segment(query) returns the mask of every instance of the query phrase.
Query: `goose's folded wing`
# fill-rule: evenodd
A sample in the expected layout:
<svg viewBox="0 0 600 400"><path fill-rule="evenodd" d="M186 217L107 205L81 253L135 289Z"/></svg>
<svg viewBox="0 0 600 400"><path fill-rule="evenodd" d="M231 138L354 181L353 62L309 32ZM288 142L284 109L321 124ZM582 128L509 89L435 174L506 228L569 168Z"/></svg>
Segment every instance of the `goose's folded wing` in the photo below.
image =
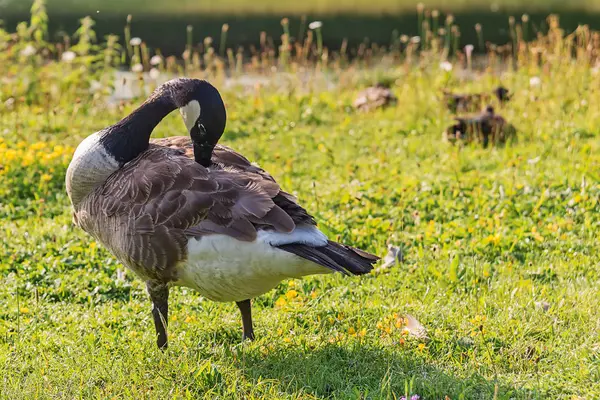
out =
<svg viewBox="0 0 600 400"><path fill-rule="evenodd" d="M143 155L129 163L109 177L107 181L83 201L79 216L79 224L85 230L95 235L115 253L120 255L133 265L143 265L146 269L159 271L167 269L185 257L188 237L218 233L249 241L255 240L258 226L267 226L277 231L290 232L296 227L294 220L272 200L280 193L279 186L273 181L264 179L256 174L207 169L184 155L180 151L152 145Z"/></svg>
<svg viewBox="0 0 600 400"><path fill-rule="evenodd" d="M275 179L267 172L255 164L251 163L247 158L230 148L223 145L217 144L213 152L212 162L219 169L248 174L256 179L275 182ZM279 191L273 198L273 202L289 216L290 216L296 225L307 224L312 225L316 225L314 218L299 204L294 196L280 189ZM151 140L151 143L180 151L185 154L188 158L193 159L193 146L189 137L183 136L176 136L172 137Z"/></svg>
<svg viewBox="0 0 600 400"><path fill-rule="evenodd" d="M268 180L275 181L273 177L267 172L256 165L251 163L247 158L228 147L223 145L217 144L213 151L212 162L222 168L226 167L233 168L240 171L257 174ZM151 143L161 146L179 150L190 158L194 159L192 140L186 136L175 136L157 139L152 139Z"/></svg>

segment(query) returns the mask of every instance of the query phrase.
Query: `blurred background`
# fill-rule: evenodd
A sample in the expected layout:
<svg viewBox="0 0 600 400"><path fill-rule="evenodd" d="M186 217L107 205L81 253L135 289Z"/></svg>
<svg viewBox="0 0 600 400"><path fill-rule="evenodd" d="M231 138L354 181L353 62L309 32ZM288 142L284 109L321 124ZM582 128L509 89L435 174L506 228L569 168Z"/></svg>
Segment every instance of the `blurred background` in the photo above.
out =
<svg viewBox="0 0 600 400"><path fill-rule="evenodd" d="M420 21L417 17L419 6L425 6L442 27L449 15L455 24L461 27L460 44L476 43L480 40L475 29L476 23L484 27L483 41L499 44L511 41L510 16L520 19L526 13L531 27L530 35L546 31L548 13L560 14L560 26L568 32L576 29L579 24L587 24L592 28L600 27L600 0L495 0L431 0L423 3L413 0L308 0L289 2L279 0L169 0L49 0L47 4L51 39L59 41L62 36L73 33L80 24L79 19L90 15L96 23L94 27L99 39L110 33L122 34L128 15L131 15L131 34L144 39L150 47L160 48L165 55L180 55L189 41L200 43L207 37L213 37L216 45L221 46L223 24L228 24L227 47L260 45L261 34L276 41L282 33L281 18L288 17L290 37L302 37L309 23L316 20L323 22L323 44L331 49L340 48L343 42L350 48L355 48L362 43L389 45L401 35L419 36ZM20 0L0 0L0 17L8 31L14 31L19 21L29 20L31 2ZM193 27L192 38L186 31L187 26Z"/></svg>

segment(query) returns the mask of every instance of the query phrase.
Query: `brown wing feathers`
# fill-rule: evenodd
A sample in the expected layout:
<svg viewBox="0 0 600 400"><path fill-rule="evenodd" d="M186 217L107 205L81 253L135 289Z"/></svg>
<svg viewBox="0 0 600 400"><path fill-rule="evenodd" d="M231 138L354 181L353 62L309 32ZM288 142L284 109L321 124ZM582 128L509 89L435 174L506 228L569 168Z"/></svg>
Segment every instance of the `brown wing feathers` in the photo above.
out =
<svg viewBox="0 0 600 400"><path fill-rule="evenodd" d="M283 232L290 232L299 224L315 224L314 219L288 194L280 190L279 186L270 175L234 151L223 146L215 148L213 160L215 167L208 170L194 161L189 137L153 140L148 150L116 172L82 203L78 219L79 223L86 231L95 233L108 247L138 273L149 278L165 278L177 262L185 259L188 238L214 234L223 234L247 241L255 241L258 229L273 229ZM327 246L317 248L296 244L279 246L284 250L337 271L360 274L368 272L377 258L349 247L330 242ZM94 210L102 210L103 215L90 216L95 215Z"/></svg>
<svg viewBox="0 0 600 400"><path fill-rule="evenodd" d="M293 196L281 190L271 175L257 166L238 153L225 146L217 145L214 150L212 162L216 169L212 169L218 182L219 170L235 173L237 182L246 184L246 196L235 204L221 203L230 207L234 215L233 221L225 226L222 221L215 221L209 213L209 218L196 226L186 230L187 234L196 236L213 233L227 234L238 239L251 241L255 239L257 229L273 228L278 231L289 232L300 224L316 225L314 218L302 207L298 204ZM379 258L361 250L329 241L326 246L317 247L301 244L290 244L277 246L281 249L336 271L346 274L351 273L357 275L367 273L372 270L372 266ZM156 144L179 150L189 158L193 158L193 148L190 139L186 137L173 137L152 141ZM222 211L221 205L217 204L210 210L214 216Z"/></svg>

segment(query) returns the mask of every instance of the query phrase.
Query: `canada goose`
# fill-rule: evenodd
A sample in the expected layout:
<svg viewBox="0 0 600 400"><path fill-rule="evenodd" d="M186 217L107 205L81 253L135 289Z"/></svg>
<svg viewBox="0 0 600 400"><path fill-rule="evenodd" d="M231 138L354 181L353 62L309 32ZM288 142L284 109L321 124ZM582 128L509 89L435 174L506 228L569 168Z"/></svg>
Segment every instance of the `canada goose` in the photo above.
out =
<svg viewBox="0 0 600 400"><path fill-rule="evenodd" d="M515 135L516 131L512 125L507 123L505 119L496 113L493 107L489 106L481 113L473 117L458 117L454 119L458 122L447 128L443 133L443 139L452 143L458 141L467 142L477 141L481 143L485 149L491 141L495 146L504 143Z"/></svg>
<svg viewBox="0 0 600 400"><path fill-rule="evenodd" d="M158 87L140 107L119 122L89 136L78 145L66 174L66 189L73 207L74 222L101 243L120 261L145 281L153 306L152 312L159 349L167 346L168 297L170 285L191 287L213 301L235 301L242 312L243 338L254 338L249 300L268 291L285 279L336 271L358 275L368 273L378 257L354 248L330 241L317 227L313 217L290 195L282 190L269 174L229 148L217 144L225 128L226 118L225 106L217 89L206 81L193 79L174 79ZM191 138L179 137L150 141L151 132L165 116L178 107Z"/></svg>
<svg viewBox="0 0 600 400"><path fill-rule="evenodd" d="M458 94L443 90L443 96L449 110L454 113L461 112L478 111L484 102L490 100L493 96L502 104L503 104L509 101L511 97L509 90L502 86L499 86L489 93Z"/></svg>
<svg viewBox="0 0 600 400"><path fill-rule="evenodd" d="M369 111L378 108L383 108L389 105L395 104L397 102L397 98L390 89L388 84L379 83L375 86L369 87L359 93L353 104L355 108L361 111Z"/></svg>

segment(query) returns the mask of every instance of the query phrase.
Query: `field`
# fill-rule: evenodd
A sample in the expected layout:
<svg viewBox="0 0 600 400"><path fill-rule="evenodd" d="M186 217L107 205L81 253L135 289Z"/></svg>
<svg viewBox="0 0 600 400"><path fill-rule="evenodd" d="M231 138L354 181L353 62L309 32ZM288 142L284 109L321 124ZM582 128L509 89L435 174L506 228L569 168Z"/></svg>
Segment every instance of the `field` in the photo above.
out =
<svg viewBox="0 0 600 400"><path fill-rule="evenodd" d="M594 33L581 29L575 37L565 38L557 26L537 42L516 44L514 51L487 54L484 68L470 71L461 50L453 53L440 37L419 46L405 42L393 53L369 52L354 61L324 57L315 42L308 44L309 54L285 53L273 58L269 49L247 65L215 59L210 51L163 67L161 72L206 77L220 87L228 109L228 122L223 141L271 172L284 188L296 194L330 237L384 256L390 245L402 248L405 260L362 277L325 276L288 281L253 302L257 341L241 342L240 317L234 304L213 303L186 289L171 290L170 348L164 353L155 348L150 305L142 283L86 234L72 225L70 206L64 187L64 174L75 147L85 136L118 121L144 100L107 101L114 66L124 50L110 42L96 48L90 28L84 25L73 42L74 60L56 54L62 50L45 42L43 11L15 41L0 31L0 225L0 398L180 398L399 399L417 394L423 399L591 399L600 398L600 270L598 246L600 231L600 78L597 43L590 41ZM442 88L470 92L492 89L500 83L511 89L515 98L498 112L518 128L518 141L505 147L455 146L441 142L441 131L454 120L439 99ZM361 114L350 107L359 89L379 80L389 81L400 102L394 107ZM155 130L154 137L186 134L179 116L173 113ZM406 315L414 316L427 330L427 338L415 337L406 328ZM148 64L143 48L133 47L131 63Z"/></svg>

